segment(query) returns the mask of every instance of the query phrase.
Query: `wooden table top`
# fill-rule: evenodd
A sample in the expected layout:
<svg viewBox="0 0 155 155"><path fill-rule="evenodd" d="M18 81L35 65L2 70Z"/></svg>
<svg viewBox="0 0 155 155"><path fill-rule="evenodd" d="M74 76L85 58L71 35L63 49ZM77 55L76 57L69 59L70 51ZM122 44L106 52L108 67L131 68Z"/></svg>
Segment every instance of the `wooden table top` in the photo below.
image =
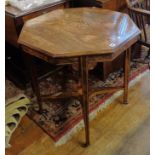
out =
<svg viewBox="0 0 155 155"><path fill-rule="evenodd" d="M112 54L119 50L118 49L123 47L129 41L136 37L140 34L140 31L130 18L128 15L121 13L103 9L97 8L76 8L72 9L62 9L51 12L28 21L25 24L20 35L18 42L23 45L31 48L43 54L53 57L71 57L85 55Z"/></svg>

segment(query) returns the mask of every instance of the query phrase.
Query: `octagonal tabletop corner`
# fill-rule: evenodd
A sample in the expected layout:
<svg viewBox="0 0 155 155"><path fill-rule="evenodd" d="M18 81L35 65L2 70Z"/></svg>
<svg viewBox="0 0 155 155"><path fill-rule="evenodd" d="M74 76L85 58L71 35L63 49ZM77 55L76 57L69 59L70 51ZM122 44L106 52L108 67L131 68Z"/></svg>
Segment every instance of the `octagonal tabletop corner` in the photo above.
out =
<svg viewBox="0 0 155 155"><path fill-rule="evenodd" d="M69 9L62 9L53 11L30 20L26 22L23 28L18 41L21 44L48 55L54 57L71 57L85 55L89 55L106 54L113 53L124 44L136 37L140 35L140 31L134 23L127 14L117 12L109 10L100 9L100 8L71 8Z"/></svg>

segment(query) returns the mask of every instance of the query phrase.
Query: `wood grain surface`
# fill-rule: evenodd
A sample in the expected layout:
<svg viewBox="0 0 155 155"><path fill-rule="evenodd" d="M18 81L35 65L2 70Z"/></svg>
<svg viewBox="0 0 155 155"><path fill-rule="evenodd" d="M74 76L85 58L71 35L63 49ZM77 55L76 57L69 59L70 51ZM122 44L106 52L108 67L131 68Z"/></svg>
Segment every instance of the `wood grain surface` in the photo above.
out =
<svg viewBox="0 0 155 155"><path fill-rule="evenodd" d="M62 9L51 12L28 21L25 24L20 35L18 42L23 45L27 46L44 54L53 57L71 57L84 55L88 55L107 54L116 52L120 49L131 40L136 37L140 34L140 32L136 25L133 22L128 15L121 13L113 11L96 8L75 8L73 9Z"/></svg>

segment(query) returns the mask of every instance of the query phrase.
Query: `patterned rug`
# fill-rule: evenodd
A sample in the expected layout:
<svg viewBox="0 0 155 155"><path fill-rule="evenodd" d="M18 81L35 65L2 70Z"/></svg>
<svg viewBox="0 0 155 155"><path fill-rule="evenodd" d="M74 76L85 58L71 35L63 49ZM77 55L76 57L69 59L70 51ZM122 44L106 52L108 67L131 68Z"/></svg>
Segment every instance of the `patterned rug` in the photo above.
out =
<svg viewBox="0 0 155 155"><path fill-rule="evenodd" d="M36 104L36 100L30 88L26 90L26 94L32 99L33 105L28 112L28 116L38 124L54 141L56 146L59 145L64 144L67 140L71 138L73 134L80 130L84 125L83 121L81 105L79 101L75 99L68 99L61 101L53 102L49 102L43 103L43 109L44 109L42 114L37 113L38 105ZM89 116L91 121L96 115L100 111L101 111L115 99L123 93L122 90L114 93L108 94L99 95L89 98ZM89 78L89 83L90 89L93 87L99 87L106 86L104 87L113 86L119 86L123 84L123 69L121 69L116 72L110 74L108 78L104 82L98 79L91 74ZM40 83L41 94L51 93L50 94L56 93L59 91L63 91L63 88L61 86L63 77L63 73L64 72L60 71L55 75L47 78ZM148 65L135 62L131 62L130 81L130 86L137 82L148 70ZM68 75L67 87L65 91L72 90L76 90L79 84L71 77L77 76L77 72L73 72L74 76Z"/></svg>

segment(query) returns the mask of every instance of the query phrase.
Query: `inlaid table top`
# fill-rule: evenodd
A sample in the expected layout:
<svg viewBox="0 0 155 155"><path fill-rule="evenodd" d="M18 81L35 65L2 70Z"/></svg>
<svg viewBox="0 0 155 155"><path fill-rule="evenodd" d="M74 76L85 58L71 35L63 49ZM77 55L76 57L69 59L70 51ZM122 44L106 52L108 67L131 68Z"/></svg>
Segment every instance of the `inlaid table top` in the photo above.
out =
<svg viewBox="0 0 155 155"><path fill-rule="evenodd" d="M75 8L73 9L62 9L51 12L30 20L26 22L23 28L18 41L21 44L31 48L52 57L71 57L85 55L89 55L108 54L113 53L116 51L129 41L136 37L140 34L140 31L127 14L102 9L98 8Z"/></svg>

